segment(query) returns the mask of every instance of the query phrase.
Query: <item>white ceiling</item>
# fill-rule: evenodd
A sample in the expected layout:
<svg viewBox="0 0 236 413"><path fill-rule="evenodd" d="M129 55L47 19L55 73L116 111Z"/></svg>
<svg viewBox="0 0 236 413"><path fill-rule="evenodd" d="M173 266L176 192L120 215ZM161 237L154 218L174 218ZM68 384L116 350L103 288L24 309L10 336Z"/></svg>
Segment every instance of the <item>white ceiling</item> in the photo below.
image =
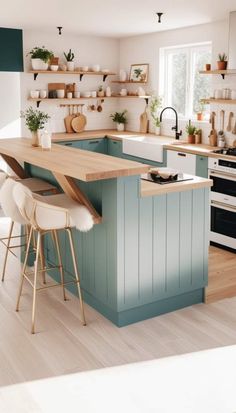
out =
<svg viewBox="0 0 236 413"><path fill-rule="evenodd" d="M75 32L79 34L86 34L116 37L120 37L160 31L189 26L226 19L230 11L236 10L236 0L118 0L40 0L36 1L30 0L2 0L0 16L0 27L18 28L27 29L49 29L54 31L56 26L63 26L65 32ZM156 11L164 12L161 25L157 23L157 18L155 14Z"/></svg>

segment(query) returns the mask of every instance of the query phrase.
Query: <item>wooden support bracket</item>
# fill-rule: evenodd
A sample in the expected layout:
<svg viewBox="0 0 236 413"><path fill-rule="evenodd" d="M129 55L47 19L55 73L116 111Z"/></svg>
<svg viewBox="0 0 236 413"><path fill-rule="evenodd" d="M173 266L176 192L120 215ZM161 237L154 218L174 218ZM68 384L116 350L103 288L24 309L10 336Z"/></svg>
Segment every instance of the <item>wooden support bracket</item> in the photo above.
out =
<svg viewBox="0 0 236 413"><path fill-rule="evenodd" d="M24 179L29 177L27 173L24 169L19 163L17 160L7 155L3 154L1 154L2 157L7 164L11 169L19 178ZM9 143L10 145L10 142Z"/></svg>

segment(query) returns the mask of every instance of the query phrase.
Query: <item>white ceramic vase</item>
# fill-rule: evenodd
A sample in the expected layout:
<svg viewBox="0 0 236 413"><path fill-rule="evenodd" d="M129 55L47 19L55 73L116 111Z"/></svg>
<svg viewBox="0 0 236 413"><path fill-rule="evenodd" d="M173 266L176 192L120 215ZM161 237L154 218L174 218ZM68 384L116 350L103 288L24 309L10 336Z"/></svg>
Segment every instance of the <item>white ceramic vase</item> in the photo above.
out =
<svg viewBox="0 0 236 413"><path fill-rule="evenodd" d="M73 61L67 61L67 70L70 71L74 71L74 69L75 65Z"/></svg>
<svg viewBox="0 0 236 413"><path fill-rule="evenodd" d="M119 80L123 82L125 82L127 79L127 75L125 70L121 69L119 73Z"/></svg>
<svg viewBox="0 0 236 413"><path fill-rule="evenodd" d="M32 60L31 58L31 63L33 71L34 70L47 70L48 68L48 63L46 63L42 60L38 58L33 58Z"/></svg>
<svg viewBox="0 0 236 413"><path fill-rule="evenodd" d="M161 130L160 126L156 126L155 129L155 133L156 135L160 135L161 134Z"/></svg>
<svg viewBox="0 0 236 413"><path fill-rule="evenodd" d="M124 123L117 123L117 130L120 131L124 131L124 125L125 127Z"/></svg>
<svg viewBox="0 0 236 413"><path fill-rule="evenodd" d="M106 89L106 97L111 97L111 88L108 86Z"/></svg>

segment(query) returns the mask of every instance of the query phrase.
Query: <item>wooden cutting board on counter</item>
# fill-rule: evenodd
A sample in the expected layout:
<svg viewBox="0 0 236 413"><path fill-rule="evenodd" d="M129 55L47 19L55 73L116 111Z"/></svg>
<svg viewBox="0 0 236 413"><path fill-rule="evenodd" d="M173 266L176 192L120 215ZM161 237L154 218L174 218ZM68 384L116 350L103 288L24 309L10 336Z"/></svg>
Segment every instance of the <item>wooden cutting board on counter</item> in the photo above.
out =
<svg viewBox="0 0 236 413"><path fill-rule="evenodd" d="M148 126L149 124L148 115L145 107L145 111L140 115L140 132L143 133L147 133L148 131Z"/></svg>

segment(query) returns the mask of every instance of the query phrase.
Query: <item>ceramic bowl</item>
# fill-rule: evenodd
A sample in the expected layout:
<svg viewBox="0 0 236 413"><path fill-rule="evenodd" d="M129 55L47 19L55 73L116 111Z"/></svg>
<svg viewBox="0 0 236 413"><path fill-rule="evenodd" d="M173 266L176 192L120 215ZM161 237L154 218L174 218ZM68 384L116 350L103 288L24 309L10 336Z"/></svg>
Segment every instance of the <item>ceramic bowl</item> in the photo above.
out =
<svg viewBox="0 0 236 413"><path fill-rule="evenodd" d="M51 65L50 68L51 71L57 71L59 67L58 65Z"/></svg>
<svg viewBox="0 0 236 413"><path fill-rule="evenodd" d="M82 93L82 97L88 98L91 97L91 93L89 90L88 92L84 92Z"/></svg>
<svg viewBox="0 0 236 413"><path fill-rule="evenodd" d="M82 71L87 72L89 69L89 67L87 66L83 66L82 69Z"/></svg>

